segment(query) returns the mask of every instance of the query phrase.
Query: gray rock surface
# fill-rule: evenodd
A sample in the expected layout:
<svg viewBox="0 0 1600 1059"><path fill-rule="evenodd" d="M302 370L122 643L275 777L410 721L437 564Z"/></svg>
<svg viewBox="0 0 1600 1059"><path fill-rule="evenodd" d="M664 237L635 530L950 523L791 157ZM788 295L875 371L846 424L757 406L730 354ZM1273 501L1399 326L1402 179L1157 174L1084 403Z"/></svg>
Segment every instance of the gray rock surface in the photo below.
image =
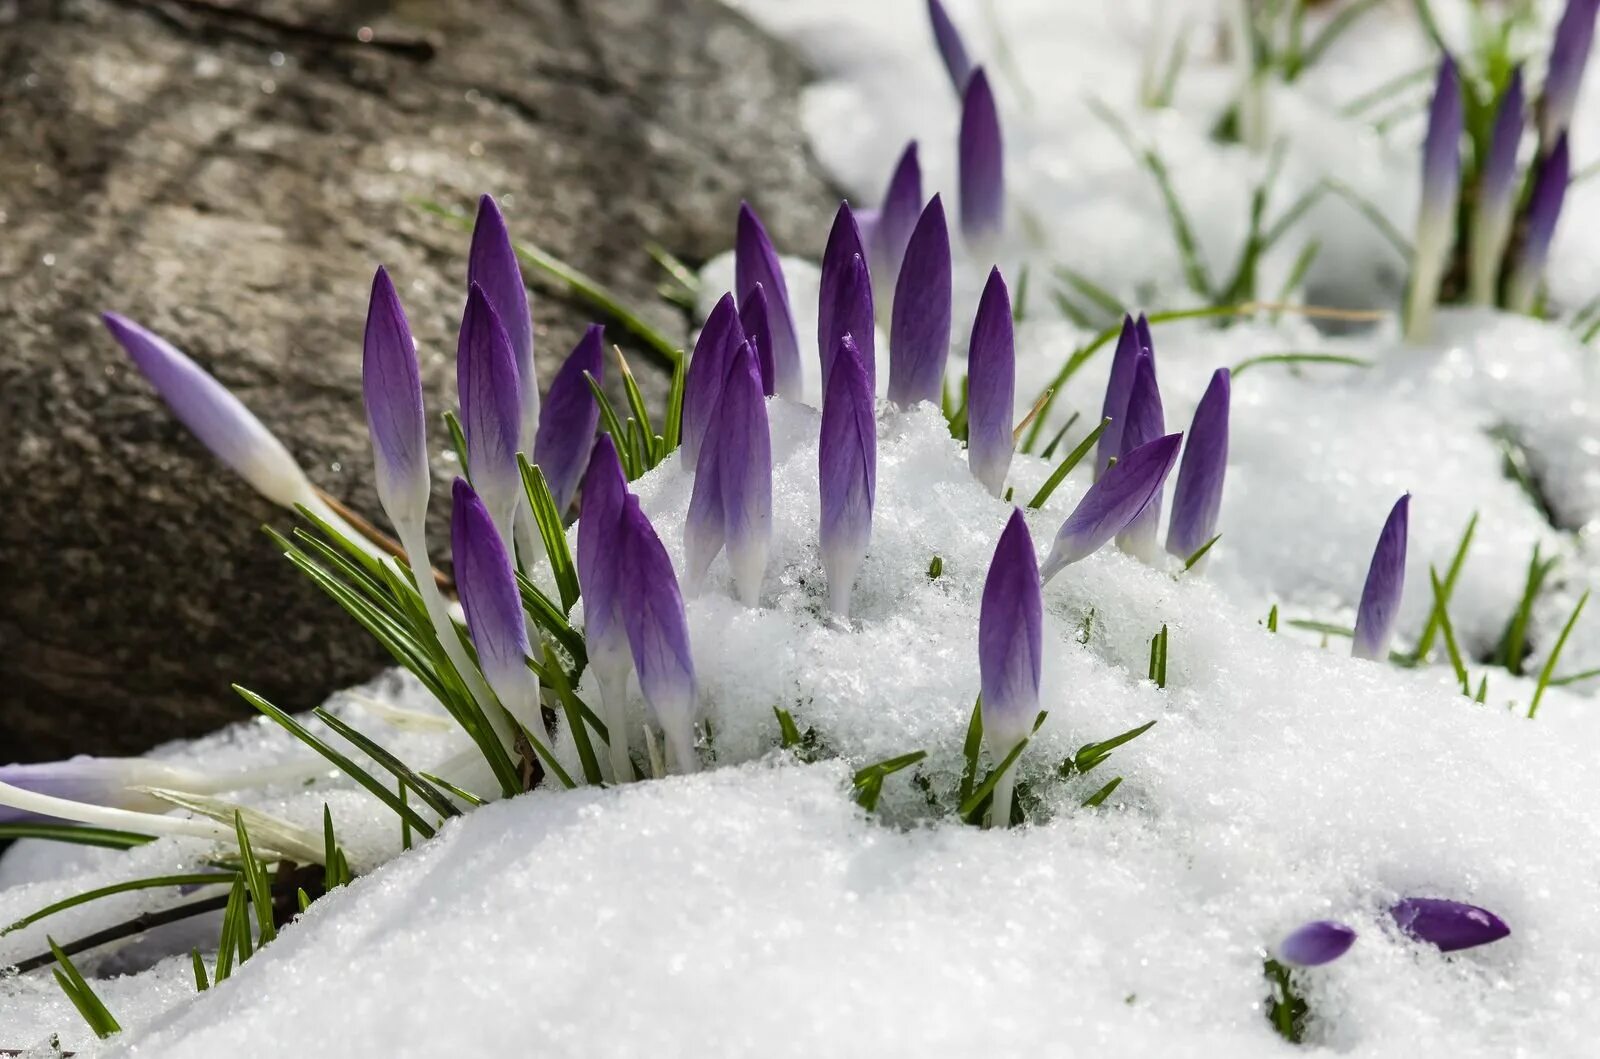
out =
<svg viewBox="0 0 1600 1059"><path fill-rule="evenodd" d="M237 680L288 708L303 709L385 664L383 652L291 569L258 529L291 522L222 469L171 417L101 329L96 312L113 307L165 334L235 390L289 445L318 483L363 513L378 514L359 394L360 337L371 270L383 262L395 277L420 342L431 410L453 407L453 356L468 236L413 205L421 197L467 210L482 191L498 196L514 232L603 280L681 343L688 323L653 295L660 272L642 248L652 238L692 263L727 247L739 198L755 201L782 246L816 250L829 196L804 147L795 116L801 65L714 0L341 0L0 0L0 574L0 761L133 751L249 714L228 688ZM593 313L531 274L545 381ZM441 552L450 462L443 427L435 430L435 551Z"/></svg>

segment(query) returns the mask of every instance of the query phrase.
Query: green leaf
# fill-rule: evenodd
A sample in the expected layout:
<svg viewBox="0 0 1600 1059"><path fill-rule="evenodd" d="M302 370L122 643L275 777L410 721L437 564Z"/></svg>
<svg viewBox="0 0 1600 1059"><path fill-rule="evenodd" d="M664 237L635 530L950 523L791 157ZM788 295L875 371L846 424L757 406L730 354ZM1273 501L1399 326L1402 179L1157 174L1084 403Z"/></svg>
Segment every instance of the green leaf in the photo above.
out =
<svg viewBox="0 0 1600 1059"><path fill-rule="evenodd" d="M926 758L926 751L919 750L882 761L865 767L855 773L852 783L855 793L855 800L868 812L875 811L880 798L884 780L890 775L916 764Z"/></svg>
<svg viewBox="0 0 1600 1059"><path fill-rule="evenodd" d="M263 866L254 856L242 814L235 812L234 824L240 851L242 874L256 912L260 942L263 946L275 938L275 931L270 883L267 879Z"/></svg>
<svg viewBox="0 0 1600 1059"><path fill-rule="evenodd" d="M1186 559L1183 567L1184 571L1190 571L1220 539L1221 533L1215 535Z"/></svg>
<svg viewBox="0 0 1600 1059"><path fill-rule="evenodd" d="M780 746L784 749L791 749L799 746L802 739L801 734L790 712L780 707L774 706L773 710L780 727Z"/></svg>
<svg viewBox="0 0 1600 1059"><path fill-rule="evenodd" d="M518 460L526 492L532 508L534 517L560 597L564 617L579 599L580 593L575 563L566 538L561 513L557 511L554 499L541 469L519 454Z"/></svg>
<svg viewBox="0 0 1600 1059"><path fill-rule="evenodd" d="M1059 445L1071 428L1081 416L1080 412L1074 411L1045 447L1039 454L1040 458L1047 460L1051 459Z"/></svg>
<svg viewBox="0 0 1600 1059"><path fill-rule="evenodd" d="M155 888L228 883L234 875L230 872L178 874L141 878L116 883L85 891L53 903L23 917L0 930L0 936L16 931L59 912L117 894Z"/></svg>
<svg viewBox="0 0 1600 1059"><path fill-rule="evenodd" d="M1540 673L1536 689L1529 708L1528 715L1529 719L1534 719L1543 696L1551 681L1555 667L1570 635L1589 598L1590 593L1586 590L1578 601L1565 624Z"/></svg>
<svg viewBox="0 0 1600 1059"><path fill-rule="evenodd" d="M995 767L961 804L957 812L959 818L970 823L975 823L974 815L982 809L992 794L994 787L1002 775L1013 766L1022 752L1031 741L1031 737L1022 740L1011 750L996 768ZM1036 732L1047 717L1047 711L1041 711L1031 731Z"/></svg>
<svg viewBox="0 0 1600 1059"><path fill-rule="evenodd" d="M98 1038L104 1039L121 1031L121 1026L84 979L67 954L52 938L46 939L59 967L53 973L58 984Z"/></svg>
<svg viewBox="0 0 1600 1059"><path fill-rule="evenodd" d="M1447 607L1452 597L1474 535L1479 513L1474 512L1467 524L1443 581L1443 605ZM1430 610L1430 615L1411 658L1416 664L1425 661L1432 649L1433 643L1438 631L1439 623L1436 615Z"/></svg>
<svg viewBox="0 0 1600 1059"><path fill-rule="evenodd" d="M1104 417L1099 424L1070 452L1035 494L1028 504L1029 509L1040 509L1066 477L1092 449L1112 420Z"/></svg>
<svg viewBox="0 0 1600 1059"><path fill-rule="evenodd" d="M318 706L312 713L336 733L354 745L381 767L388 771L403 785L416 793L428 807L441 816L447 818L460 815L460 810L436 787L380 745L328 710Z"/></svg>
<svg viewBox="0 0 1600 1059"><path fill-rule="evenodd" d="M1276 634L1278 631L1279 617L1279 609L1277 604L1273 604L1269 612L1266 624L1269 632Z"/></svg>
<svg viewBox="0 0 1600 1059"><path fill-rule="evenodd" d="M546 664L538 669L541 681L552 687L562 705L574 746L578 753L586 782L592 785L599 785L604 781L598 759L589 736L585 715L594 716L592 712L580 702L574 690L567 681L558 660L551 659L545 651ZM626 782L620 778L616 782Z"/></svg>
<svg viewBox="0 0 1600 1059"><path fill-rule="evenodd" d="M347 757L321 740L288 714L258 695L235 683L232 687L247 703L273 720L371 793L381 802L403 818L427 838L434 834L434 829L411 809L401 803L393 791Z"/></svg>
<svg viewBox="0 0 1600 1059"><path fill-rule="evenodd" d="M653 436L655 432L653 422L636 380L620 350L614 347L626 399L634 418L646 436ZM662 454L658 454L652 451L649 466L654 466Z"/></svg>
<svg viewBox="0 0 1600 1059"><path fill-rule="evenodd" d="M1470 697L1471 693L1469 678L1457 644L1445 604L1445 590L1434 568L1430 566L1429 573L1434 602L1433 613L1444 639L1448 656L1463 694Z"/></svg>
<svg viewBox="0 0 1600 1059"><path fill-rule="evenodd" d="M466 477L470 480L470 469L468 459L468 447L463 429L455 412L447 411L443 415L449 437L460 467L462 476Z"/></svg>
<svg viewBox="0 0 1600 1059"><path fill-rule="evenodd" d="M10 823L0 825L0 841L24 839L36 839L69 843L93 847L125 850L154 841L155 837L122 830L65 824L37 823Z"/></svg>
<svg viewBox="0 0 1600 1059"><path fill-rule="evenodd" d="M197 992L204 992L210 987L204 962L198 948L193 948L191 952L192 965Z"/></svg>
<svg viewBox="0 0 1600 1059"><path fill-rule="evenodd" d="M1100 806L1123 781L1123 777L1117 776L1111 780L1087 798L1081 803L1083 807L1092 808Z"/></svg>
<svg viewBox="0 0 1600 1059"><path fill-rule="evenodd" d="M943 568L943 560L941 556L935 555L930 562L927 572L927 575L930 580L936 580L942 576Z"/></svg>
<svg viewBox="0 0 1600 1059"><path fill-rule="evenodd" d="M975 701L963 747L964 765L959 788L959 802L964 804L970 800L977 779L982 749L982 736L981 693Z"/></svg>
<svg viewBox="0 0 1600 1059"><path fill-rule="evenodd" d="M1559 556L1541 562L1540 547L1536 542L1528 568L1523 594L1502 636L1500 655L1500 663L1514 675L1522 675L1525 656L1526 633L1531 620L1531 612L1548 576L1558 562Z"/></svg>
<svg viewBox="0 0 1600 1059"><path fill-rule="evenodd" d="M1168 627L1164 624L1159 632L1150 641L1149 679L1156 683L1157 688L1165 689L1167 683Z"/></svg>
<svg viewBox="0 0 1600 1059"><path fill-rule="evenodd" d="M628 447L628 434L611 403L598 382L591 373L585 372L584 375L599 409L602 427L613 439L627 477L631 481L643 473L644 468L631 467L632 454Z"/></svg>
<svg viewBox="0 0 1600 1059"><path fill-rule="evenodd" d="M1363 358L1349 355L1326 353L1302 352L1286 352L1288 353L1267 354L1250 357L1240 361L1232 367L1231 373L1235 378L1254 366L1266 364L1297 365L1311 364L1322 365L1338 365L1365 368L1373 367L1373 362Z"/></svg>
<svg viewBox="0 0 1600 1059"><path fill-rule="evenodd" d="M1114 320L1120 320L1124 310L1122 302L1104 288L1096 284L1081 273L1063 264L1057 264L1054 270L1058 277Z"/></svg>
<svg viewBox="0 0 1600 1059"><path fill-rule="evenodd" d="M1113 751L1137 738L1152 728L1157 722L1153 720L1109 739L1086 744L1079 749L1071 760L1071 770L1079 774L1087 773L1105 761Z"/></svg>
<svg viewBox="0 0 1600 1059"><path fill-rule="evenodd" d="M680 444L688 358L680 358L673 369L662 433L662 445L660 455L663 459L678 449Z"/></svg>

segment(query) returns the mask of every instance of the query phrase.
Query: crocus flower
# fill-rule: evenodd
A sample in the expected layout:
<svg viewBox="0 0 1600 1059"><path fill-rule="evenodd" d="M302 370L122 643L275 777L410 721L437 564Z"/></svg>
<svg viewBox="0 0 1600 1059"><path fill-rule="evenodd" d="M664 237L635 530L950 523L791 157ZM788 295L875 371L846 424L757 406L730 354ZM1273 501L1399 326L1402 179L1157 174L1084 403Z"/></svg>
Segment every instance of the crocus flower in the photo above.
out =
<svg viewBox="0 0 1600 1059"><path fill-rule="evenodd" d="M1531 313L1534 309L1539 287L1546 265L1550 246L1561 211L1570 177L1568 138L1564 134L1559 137L1553 150L1539 165L1527 208L1524 237L1507 282L1506 307L1514 312Z"/></svg>
<svg viewBox="0 0 1600 1059"><path fill-rule="evenodd" d="M697 688L682 595L669 556L635 496L626 497L620 516L621 553L618 584L621 608L640 688L649 710L661 728L674 764L681 773L698 770L693 731L696 708Z"/></svg>
<svg viewBox="0 0 1600 1059"><path fill-rule="evenodd" d="M119 314L108 312L101 316L107 328L175 416L217 457L264 497L291 510L298 504L321 509L311 484L282 443L222 384L162 338Z"/></svg>
<svg viewBox="0 0 1600 1059"><path fill-rule="evenodd" d="M1154 357L1153 341L1148 318L1142 311L1135 321L1135 329L1139 350Z"/></svg>
<svg viewBox="0 0 1600 1059"><path fill-rule="evenodd" d="M869 244L868 262L872 271L880 277L880 288L892 292L910 238L923 208L922 183L917 141L908 144L896 165L888 185Z"/></svg>
<svg viewBox="0 0 1600 1059"><path fill-rule="evenodd" d="M1130 392L1121 441L1122 456L1165 434L1164 413L1152 356L1142 352L1136 362L1133 387ZM1148 561L1152 557L1161 513L1161 493L1158 488L1144 507L1117 537L1119 548Z"/></svg>
<svg viewBox="0 0 1600 1059"><path fill-rule="evenodd" d="M1147 443L1128 453L1087 490L1076 508L1060 528L1042 570L1045 583L1063 568L1093 553L1122 531L1158 494L1178 455L1182 434L1174 433Z"/></svg>
<svg viewBox="0 0 1600 1059"><path fill-rule="evenodd" d="M607 730L614 777L618 783L632 780L625 707L627 680L632 664L624 618L620 609L619 562L622 553L621 514L627 495L626 479L613 441L608 434L596 437L583 482L580 515L578 523L576 564L584 610L584 638L589 667L597 679Z"/></svg>
<svg viewBox="0 0 1600 1059"><path fill-rule="evenodd" d="M979 649L983 734L992 758L1000 761L1030 734L1039 710L1042 650L1042 602L1041 583L1032 540L1020 509L1015 509L998 543L986 577L980 608ZM1002 775L995 786L991 825L1009 825L1015 768Z"/></svg>
<svg viewBox="0 0 1600 1059"><path fill-rule="evenodd" d="M519 435L512 451L529 451L533 446L540 414L540 396L534 350L533 323L527 293L513 244L502 214L492 197L484 195L480 200L469 253L468 282L480 286L504 329L512 351L517 372L520 418Z"/></svg>
<svg viewBox="0 0 1600 1059"><path fill-rule="evenodd" d="M940 0L928 0L928 13L936 45L950 81L957 94L963 93L972 74L972 66L967 50L959 33Z"/></svg>
<svg viewBox="0 0 1600 1059"><path fill-rule="evenodd" d="M1119 455L1128 403L1141 350L1140 334L1133 318L1125 315L1120 335L1114 353L1102 407L1102 418L1110 420L1097 443L1094 472L1096 479L1103 473L1113 458Z"/></svg>
<svg viewBox="0 0 1600 1059"><path fill-rule="evenodd" d="M1516 164L1518 149L1523 134L1525 103L1521 67L1513 70L1510 81L1501 99L1492 132L1488 154L1481 169L1473 218L1470 251L1470 292L1473 301L1481 306L1495 303L1500 264L1511 229L1518 188Z"/></svg>
<svg viewBox="0 0 1600 1059"><path fill-rule="evenodd" d="M1195 412L1186 440L1175 489L1167 542L1168 553L1186 560L1212 539L1216 532L1228 456L1231 377L1228 368L1216 370Z"/></svg>
<svg viewBox="0 0 1600 1059"><path fill-rule="evenodd" d="M1357 936L1356 931L1345 924L1333 921L1321 920L1306 923L1283 938L1277 949L1278 958L1284 963L1304 967L1317 966L1337 960L1352 946Z"/></svg>
<svg viewBox="0 0 1600 1059"><path fill-rule="evenodd" d="M1599 0L1568 0L1556 30L1550 53L1546 78L1538 110L1541 154L1549 154L1558 139L1569 127L1576 104L1592 42Z"/></svg>
<svg viewBox="0 0 1600 1059"><path fill-rule="evenodd" d="M720 400L722 386L733 351L747 339L732 294L725 294L711 310L696 342L685 377L680 445L685 465L691 469L697 466L701 444ZM763 305L765 298L757 296ZM747 306L754 303L747 298Z"/></svg>
<svg viewBox="0 0 1600 1059"><path fill-rule="evenodd" d="M1007 288L999 268L993 268L980 299L970 338L968 356L968 445L969 467L976 478L997 498L1002 494L1014 450L1012 419L1014 403L1015 351L1011 306Z"/></svg>
<svg viewBox="0 0 1600 1059"><path fill-rule="evenodd" d="M1392 907L1391 915L1402 932L1415 939L1433 944L1443 952L1451 952L1491 943L1509 935L1510 927L1492 912L1477 906L1442 898L1404 898Z"/></svg>
<svg viewBox="0 0 1600 1059"><path fill-rule="evenodd" d="M835 224L823 262L820 291L818 333L823 392L826 393L834 353L840 336L850 334L856 341L870 380L875 381L875 337L874 308L870 277L854 220L845 213L847 207L841 205L841 217Z"/></svg>
<svg viewBox="0 0 1600 1059"><path fill-rule="evenodd" d="M747 294L739 312L740 320L744 335L756 350L762 379L763 394L770 397L776 394L776 373L769 336L768 310L764 289L758 282ZM729 349L737 348L738 342L733 342Z"/></svg>
<svg viewBox="0 0 1600 1059"><path fill-rule="evenodd" d="M778 256L760 220L748 203L741 203L738 219L735 254L736 295L742 304L756 284L762 285L766 300L776 393L793 400L800 400L803 395L798 340L786 285Z"/></svg>
<svg viewBox="0 0 1600 1059"><path fill-rule="evenodd" d="M685 545L691 586L697 586L717 553L726 545L738 595L746 605L755 607L764 575L771 534L771 456L769 426L754 352L746 341L734 355L723 389L717 416L702 447L685 528Z"/></svg>
<svg viewBox="0 0 1600 1059"><path fill-rule="evenodd" d="M1003 140L997 106L985 71L981 67L973 73L965 91L958 143L958 159L961 224L963 234L969 245L982 246L992 241L1002 228L1005 199Z"/></svg>
<svg viewBox="0 0 1600 1059"><path fill-rule="evenodd" d="M536 434L534 460L544 474L559 512L565 513L573 501L587 465L599 417L599 407L585 377L591 374L598 382L604 378L604 327L591 323L552 381Z"/></svg>
<svg viewBox="0 0 1600 1059"><path fill-rule="evenodd" d="M910 239L895 289L891 323L889 399L904 408L923 400L940 403L950 337L952 310L951 256L948 229L940 196L936 194L925 208Z"/></svg>
<svg viewBox="0 0 1600 1059"><path fill-rule="evenodd" d="M870 542L876 478L876 430L873 393L858 347L849 334L840 338L822 408L819 450L819 478L821 509L819 540L821 559L828 585L831 609L842 618L848 618L853 584Z"/></svg>
<svg viewBox="0 0 1600 1059"><path fill-rule="evenodd" d="M512 518L523 488L517 458L522 420L518 370L509 337L482 287L473 282L470 287L458 340L457 377L462 426L467 444L468 470L476 492L482 497L505 541L511 541Z"/></svg>
<svg viewBox="0 0 1600 1059"><path fill-rule="evenodd" d="M424 521L430 490L424 407L415 343L397 293L386 271L380 267L374 275L366 324L363 353L363 397L373 449L377 490L381 503L396 526Z"/></svg>
<svg viewBox="0 0 1600 1059"><path fill-rule="evenodd" d="M164 813L172 807L169 803L144 792L141 788L157 788L200 793L224 789L215 779L194 770L143 758L105 758L80 755L64 761L0 766L0 782L22 790L75 802L139 812ZM0 801L0 824L32 822L47 818L38 813L11 807Z"/></svg>
<svg viewBox="0 0 1600 1059"><path fill-rule="evenodd" d="M1410 493L1406 493L1395 503L1382 529L1369 567L1358 610L1354 633L1353 656L1378 661L1387 658L1389 645L1399 610L1404 587Z"/></svg>
<svg viewBox="0 0 1600 1059"><path fill-rule="evenodd" d="M1439 67L1423 150L1422 188L1407 304L1406 337L1414 341L1424 341L1431 331L1432 317L1443 272L1449 255L1454 234L1460 178L1460 142L1463 126L1463 108L1455 62L1446 54Z"/></svg>
<svg viewBox="0 0 1600 1059"><path fill-rule="evenodd" d="M865 262L865 248L857 221L847 202L841 202L826 244L821 264L817 333L823 392L826 393L831 361L839 336L848 333L855 337L866 362L871 364L874 358L873 301L870 279Z"/></svg>
<svg viewBox="0 0 1600 1059"><path fill-rule="evenodd" d="M543 734L538 702L538 682L527 664L530 651L527 627L511 557L486 505L465 479L457 478L453 484L451 533L455 580L480 669L506 711L526 729L530 738L537 739ZM504 739L506 733L490 709L488 718Z"/></svg>

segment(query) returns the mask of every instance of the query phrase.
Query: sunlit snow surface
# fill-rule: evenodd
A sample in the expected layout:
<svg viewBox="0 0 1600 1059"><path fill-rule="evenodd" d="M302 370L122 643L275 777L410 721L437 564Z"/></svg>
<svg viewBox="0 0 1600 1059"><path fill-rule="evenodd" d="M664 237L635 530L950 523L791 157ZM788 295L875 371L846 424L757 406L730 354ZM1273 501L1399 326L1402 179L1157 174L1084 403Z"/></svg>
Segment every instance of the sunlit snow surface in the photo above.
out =
<svg viewBox="0 0 1600 1059"><path fill-rule="evenodd" d="M828 617L817 552L816 411L773 403L774 548L759 611L733 602L724 559L689 609L703 703L725 769L608 792L540 793L484 809L320 903L220 988L195 998L185 956L95 986L129 1031L107 1055L568 1055L1287 1055L1262 1013L1261 949L1308 918L1340 918L1362 935L1345 959L1306 975L1311 1044L1355 1055L1589 1055L1600 1029L1600 769L1592 688L1553 689L1530 724L1531 683L1483 665L1518 597L1533 544L1564 558L1534 625L1534 672L1579 593L1600 574L1578 531L1600 525L1600 366L1562 325L1451 311L1428 349L1404 347L1391 320L1351 338L1327 338L1301 317L1155 327L1168 429L1183 429L1212 370L1266 353L1321 351L1367 358L1373 368L1253 366L1236 380L1222 536L1202 577L1145 567L1110 549L1068 569L1047 588L1043 700L1051 715L1021 765L1045 796L1047 822L1002 835L936 823L926 795L949 805L976 684L976 611L985 567L1010 508L978 487L936 410L879 411L879 507L849 626ZM1048 298L1050 265L1064 262L1147 310L1193 306L1155 188L1082 101L1095 93L1161 147L1216 275L1229 269L1260 160L1207 138L1234 81L1199 31L1174 111L1141 112L1134 101L1153 4L1009 0L949 5L980 59L1011 54L997 81L1005 113L1016 237L999 255L1012 283L1026 260L1034 283L1019 338L1018 417L1087 333L1058 317ZM929 187L952 195L955 102L929 42L920 0L744 0L738 5L806 50L822 76L802 101L817 153L853 199L872 206L905 139L921 137ZM1414 210L1416 121L1381 136L1331 115L1334 108L1429 57L1401 7L1372 17L1270 109L1290 149L1280 202L1334 173L1408 230ZM1414 494L1403 647L1427 619L1429 565L1443 571L1472 512L1479 528L1450 611L1474 678L1489 674L1487 706L1463 699L1447 666L1413 671L1348 660L1346 642L1262 625L1273 603L1284 616L1349 624L1378 526L1405 490ZM1271 298L1307 239L1324 244L1305 301L1390 309L1398 300L1400 261L1363 218L1335 199L1317 208L1265 262L1262 295ZM0 867L0 922L95 884L192 868L203 844L166 840L127 854L19 847ZM1395 936L1383 910L1402 893L1483 903L1511 923L1509 940L1449 958ZM336 780L309 791L273 789L252 800L312 828L327 800L359 870L394 856L400 839L393 815ZM926 793L902 774L888 781L880 822L850 804L848 765L795 766L772 754L780 704L853 765L923 749ZM93 1047L56 984L39 974L0 983L0 1047L24 1047L57 1030L70 1047ZM1575 187L1556 247L1552 297L1569 311L1600 288L1599 183ZM0 939L0 959L15 959L171 901L158 892L112 899ZM285 734L258 724L167 752L231 770L303 754ZM635 487L679 565L690 479L675 457ZM350 720L418 766L460 749L461 737L394 730L347 696L334 701ZM1509 428L1526 444L1561 531L1503 474L1490 428ZM1159 723L1086 780L1045 778L1073 749L1153 719ZM1070 382L1053 415L1095 421L1109 359L1105 349ZM954 374L988 259L958 261ZM814 358L815 269L787 263L803 351ZM1029 519L1040 553L1087 483L1077 474ZM1559 670L1600 666L1600 612L1580 621ZM1144 681L1150 635L1170 627L1169 688ZM1019 457L1010 484L1026 500L1051 471L1049 462ZM1155 20L1166 31L1210 18L1203 4L1173 0ZM414 684L390 677L367 693L427 709ZM1099 811L1075 805L1114 774L1126 780ZM1600 77L1595 77L1580 131L1600 128ZM710 296L732 279L725 259L707 268ZM779 249L814 259L829 221L819 216L813 244ZM172 952L215 936L153 937ZM100 968L145 966L135 949ZM1441 4L1447 33L1461 26L1457 6Z"/></svg>

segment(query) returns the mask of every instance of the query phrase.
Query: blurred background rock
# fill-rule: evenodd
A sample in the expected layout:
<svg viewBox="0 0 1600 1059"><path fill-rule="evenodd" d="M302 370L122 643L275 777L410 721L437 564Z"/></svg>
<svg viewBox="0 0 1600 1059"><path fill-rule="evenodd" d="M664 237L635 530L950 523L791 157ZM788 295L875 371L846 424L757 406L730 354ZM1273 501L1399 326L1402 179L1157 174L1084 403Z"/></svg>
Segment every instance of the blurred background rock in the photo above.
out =
<svg viewBox="0 0 1600 1059"><path fill-rule="evenodd" d="M286 563L259 529L291 522L216 463L164 408L98 324L98 311L114 308L162 333L232 388L288 444L317 483L363 514L378 515L360 396L360 341L371 272L381 262L395 278L419 341L431 413L453 407L455 330L463 300L467 233L416 207L421 198L469 212L480 192L496 195L514 232L612 286L676 342L687 340L689 321L654 294L662 274L643 248L652 239L693 264L730 245L737 201L751 198L783 248L816 249L829 200L796 124L800 63L713 0L0 0L0 554L0 761L133 752L249 714L228 686L238 680L288 708L303 709L387 664L381 648ZM595 314L530 272L543 382ZM445 555L445 494L454 468L442 424L434 417L436 555ZM657 402L666 385L642 353L630 358Z"/></svg>

